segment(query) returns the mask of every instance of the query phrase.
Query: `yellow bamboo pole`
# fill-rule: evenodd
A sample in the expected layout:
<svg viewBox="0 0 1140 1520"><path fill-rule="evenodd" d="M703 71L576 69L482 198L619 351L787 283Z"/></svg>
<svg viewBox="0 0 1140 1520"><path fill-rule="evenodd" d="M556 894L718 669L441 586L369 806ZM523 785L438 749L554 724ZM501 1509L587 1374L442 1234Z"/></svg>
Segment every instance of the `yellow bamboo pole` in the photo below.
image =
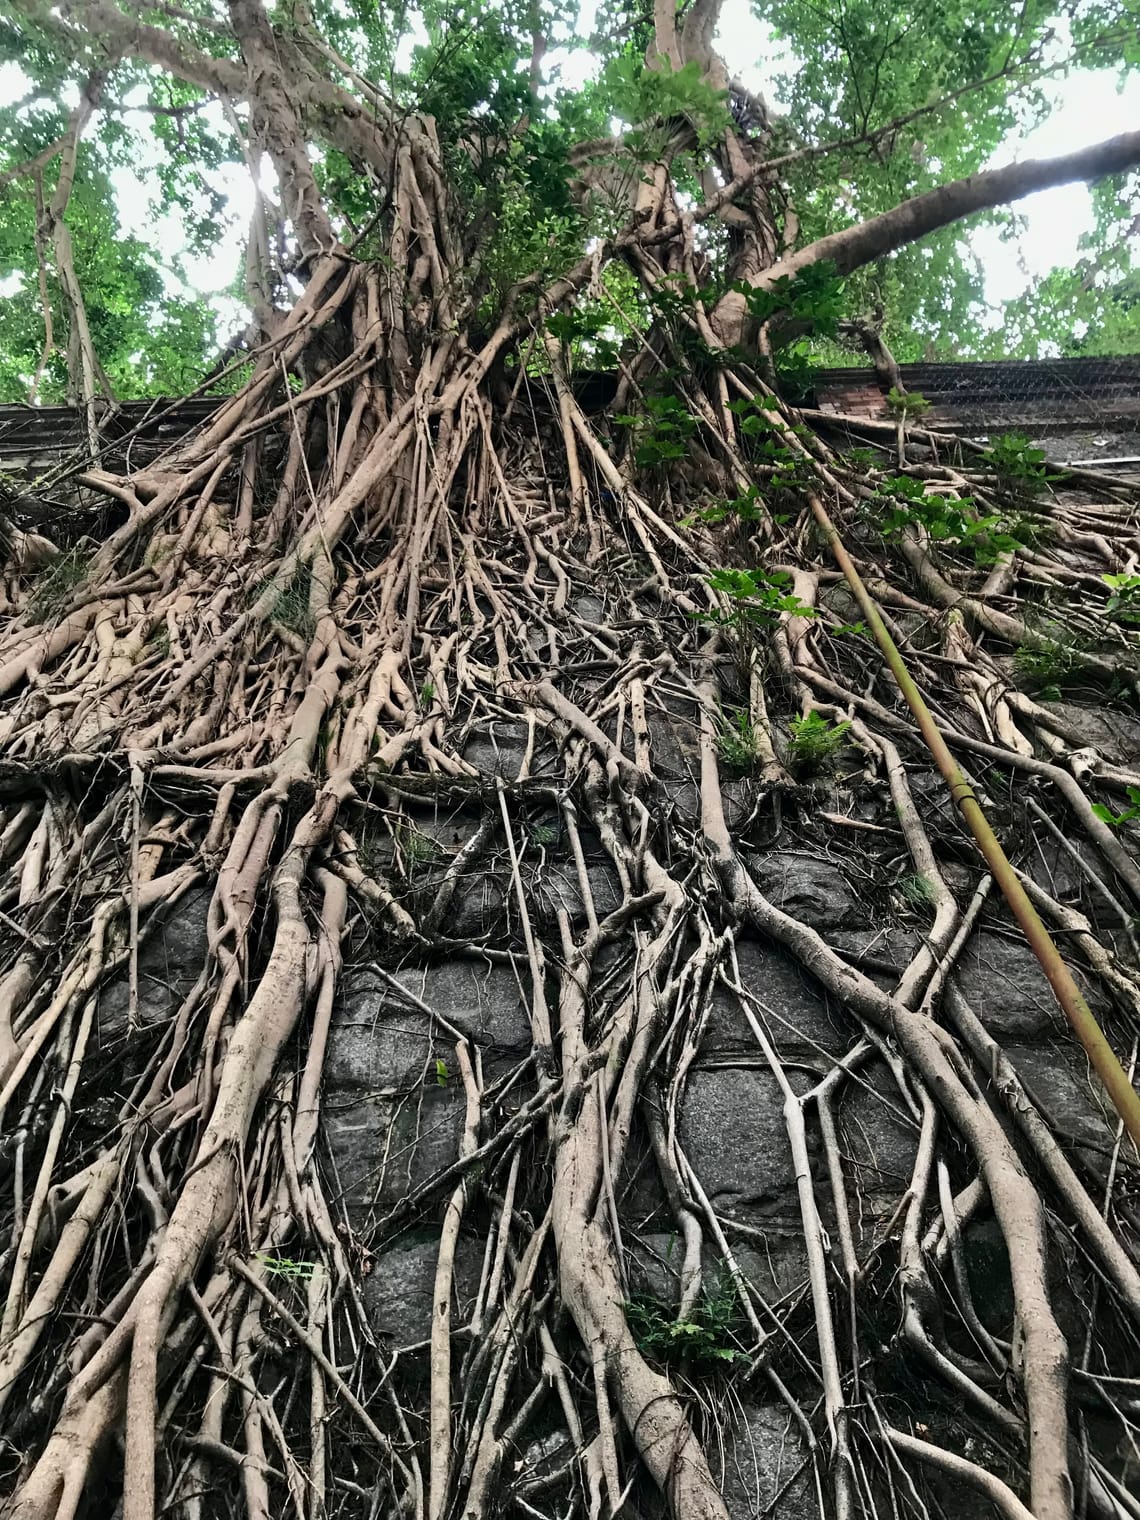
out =
<svg viewBox="0 0 1140 1520"><path fill-rule="evenodd" d="M808 496L814 514L928 746L958 808L1044 972L1062 1008L1135 1145L1140 1151L1140 1096L1134 1088L1014 870L952 754L824 506L816 495Z"/></svg>

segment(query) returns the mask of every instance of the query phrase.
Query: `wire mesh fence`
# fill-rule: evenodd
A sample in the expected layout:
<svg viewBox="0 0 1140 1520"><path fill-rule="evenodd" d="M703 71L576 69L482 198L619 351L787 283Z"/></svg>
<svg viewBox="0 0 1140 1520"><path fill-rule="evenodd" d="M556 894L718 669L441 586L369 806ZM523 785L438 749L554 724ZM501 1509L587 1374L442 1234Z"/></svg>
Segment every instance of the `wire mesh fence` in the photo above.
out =
<svg viewBox="0 0 1140 1520"><path fill-rule="evenodd" d="M938 431L959 433L983 443L998 434L1015 430L1048 447L1049 457L1059 462L1140 464L1140 356L964 363L914 363L899 366L906 391L922 395L931 404L922 421ZM816 401L821 411L874 420L889 420L892 415L885 388L870 367L823 371L816 381Z"/></svg>

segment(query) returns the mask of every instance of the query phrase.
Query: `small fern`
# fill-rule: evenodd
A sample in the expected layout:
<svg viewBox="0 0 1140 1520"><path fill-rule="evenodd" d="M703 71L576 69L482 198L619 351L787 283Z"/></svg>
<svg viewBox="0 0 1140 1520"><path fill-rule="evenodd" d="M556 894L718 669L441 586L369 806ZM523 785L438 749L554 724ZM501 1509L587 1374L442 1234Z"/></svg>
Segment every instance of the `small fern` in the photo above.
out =
<svg viewBox="0 0 1140 1520"><path fill-rule="evenodd" d="M791 770L798 773L811 773L821 768L843 744L851 726L850 722L830 723L817 711L813 711L790 722L791 736L788 747L788 758Z"/></svg>

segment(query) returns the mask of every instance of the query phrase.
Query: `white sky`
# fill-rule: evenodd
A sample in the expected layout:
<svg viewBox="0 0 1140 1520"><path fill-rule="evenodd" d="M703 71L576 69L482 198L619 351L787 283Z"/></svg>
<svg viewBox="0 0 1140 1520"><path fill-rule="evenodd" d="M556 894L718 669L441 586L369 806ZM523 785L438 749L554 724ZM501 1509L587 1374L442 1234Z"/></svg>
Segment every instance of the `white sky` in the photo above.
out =
<svg viewBox="0 0 1140 1520"><path fill-rule="evenodd" d="M1078 239L1092 227L1091 198L1087 187L1077 184L1042 192L1015 204L1024 225L1011 236L991 227L969 228L964 238L984 263L986 299L992 308L1023 293L1032 281L1055 267L1071 265L1078 255ZM1030 133L1012 132L990 162L992 166L1023 158L1049 156L1078 149L1134 127L1140 119L1140 73L1128 76L1121 91L1113 71L1079 71L1046 87L1054 103L1050 118ZM224 295L239 268L251 199L249 181L243 166L231 165L209 173L210 184L228 198L230 210L222 243L207 257L181 256L186 278L185 293L196 292L213 299L226 320L238 327L242 320L241 306ZM751 15L748 0L725 0L717 41L733 72L779 109L772 78L781 61L766 26ZM178 212L158 213L158 184L152 169L135 167L114 174L123 229L159 247L168 259L180 252L184 245ZM588 52L555 47L547 57L548 68L558 68L560 85L574 88L592 73L596 63ZM0 100L14 100L24 93L27 82L17 65L0 65ZM587 37L593 26L596 0L583 0L577 34ZM405 40L405 50L410 54L412 39ZM1140 242L1134 252L1140 263ZM996 310L990 320L1001 321Z"/></svg>

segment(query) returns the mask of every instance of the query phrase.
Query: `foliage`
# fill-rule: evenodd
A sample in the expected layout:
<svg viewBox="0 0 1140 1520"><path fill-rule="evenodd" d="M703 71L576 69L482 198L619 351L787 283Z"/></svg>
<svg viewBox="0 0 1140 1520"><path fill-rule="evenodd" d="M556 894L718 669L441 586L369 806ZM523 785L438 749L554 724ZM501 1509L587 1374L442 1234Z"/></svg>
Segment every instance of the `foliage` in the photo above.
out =
<svg viewBox="0 0 1140 1520"><path fill-rule="evenodd" d="M983 456L997 476L1000 485L1012 495L1033 496L1041 494L1055 478L1048 475L1045 468L1046 454L1044 450L1031 444L1028 438L1019 433L1008 433L995 438Z"/></svg>
<svg viewBox="0 0 1140 1520"><path fill-rule="evenodd" d="M748 711L739 710L720 714L717 735L717 748L721 759L729 768L744 771L751 769L759 757L758 735Z"/></svg>
<svg viewBox="0 0 1140 1520"><path fill-rule="evenodd" d="M746 282L736 282L730 287L744 296L751 316L759 323L771 322L776 316L784 319L784 334L778 331L772 335L773 347L778 348L792 342L795 331L806 328L818 336L833 336L846 310L845 284L832 260L821 260L789 276L782 276L758 288Z"/></svg>
<svg viewBox="0 0 1140 1520"><path fill-rule="evenodd" d="M1041 691L1052 687L1060 688L1082 674L1086 667L1080 651L1071 640L1047 632L1036 633L1015 651L1013 662L1016 675L1028 685Z"/></svg>
<svg viewBox="0 0 1140 1520"><path fill-rule="evenodd" d="M746 681L763 641L784 614L813 618L816 612L788 590L793 578L786 572L724 568L710 573L705 579L709 588L726 599L728 605L712 611L693 614L695 620L719 628L727 638L742 679Z"/></svg>
<svg viewBox="0 0 1140 1520"><path fill-rule="evenodd" d="M699 425L681 400L672 395L648 396L645 400L645 415L619 414L613 418L616 425L632 430L634 441L634 461L640 468L649 468L685 458L688 451L687 444Z"/></svg>
<svg viewBox="0 0 1140 1520"><path fill-rule="evenodd" d="M913 524L920 524L932 542L965 547L978 565L992 564L1002 553L1011 553L1033 540L1040 530L1034 520L1014 511L979 515L972 498L939 493L928 494L923 481L911 476L896 476L879 482L876 488L878 494L892 500L894 504L878 516L878 524L887 537L897 537Z"/></svg>
<svg viewBox="0 0 1140 1520"><path fill-rule="evenodd" d="M272 620L307 643L311 640L316 629L311 608L311 570L307 565L299 568L288 585L281 589L275 599L270 614Z"/></svg>
<svg viewBox="0 0 1140 1520"><path fill-rule="evenodd" d="M315 1264L277 1255L259 1254L256 1258L264 1273L268 1276L304 1281L311 1279L315 1270Z"/></svg>
<svg viewBox="0 0 1140 1520"><path fill-rule="evenodd" d="M669 1365L684 1362L692 1372L707 1371L744 1359L745 1354L738 1343L740 1313L731 1279L726 1272L704 1288L686 1319L678 1319L669 1312L668 1306L650 1294L636 1294L624 1305L629 1325L639 1349L650 1359Z"/></svg>
<svg viewBox="0 0 1140 1520"><path fill-rule="evenodd" d="M899 879L895 884L898 893L911 908L925 908L933 905L935 898L934 886L927 877L919 874L909 874Z"/></svg>
<svg viewBox="0 0 1140 1520"><path fill-rule="evenodd" d="M737 632L767 630L774 626L782 614L812 617L815 611L787 589L792 583L791 574L781 571L768 571L761 568L750 570L726 568L711 572L706 578L706 584L714 591L726 597L729 603L727 610L697 614L698 619L722 627L731 628Z"/></svg>
<svg viewBox="0 0 1140 1520"><path fill-rule="evenodd" d="M608 62L601 73L601 89L608 94L614 113L631 125L669 122L671 118L682 117L696 130L698 145L706 148L721 135L732 122L726 104L727 92L713 88L702 76L699 66L694 60L675 70L667 58L659 59L657 68L647 69L641 58L626 52ZM626 147L637 156L655 147L651 134L643 132L626 137Z"/></svg>
<svg viewBox="0 0 1140 1520"><path fill-rule="evenodd" d="M1092 809L1098 818L1113 827L1118 827L1131 821L1140 819L1140 787L1131 786L1126 789L1130 805L1118 814L1104 804L1092 804Z"/></svg>
<svg viewBox="0 0 1140 1520"><path fill-rule="evenodd" d="M216 341L216 315L207 305L178 291L174 270L164 270L151 247L120 230L116 208L114 159L86 143L80 149L77 176L67 211L76 267L84 293L93 343L116 396L125 399L156 395L181 395L198 383L205 360ZM43 350L45 333L39 288L35 233L36 211L31 188L19 182L0 195L0 287L10 292L0 297L0 402L26 401ZM68 394L66 362L67 323L54 266L48 267L47 290L55 315L55 351L49 358L38 397L43 402L63 402ZM19 134L21 152L31 150L59 124L51 118L43 120L37 132Z"/></svg>
<svg viewBox="0 0 1140 1520"><path fill-rule="evenodd" d="M788 762L794 774L809 774L821 769L844 743L852 724L848 721L830 723L819 711L813 710L805 715L792 719L790 725L791 735L788 745Z"/></svg>
<svg viewBox="0 0 1140 1520"><path fill-rule="evenodd" d="M764 508L759 487L754 484L735 496L716 499L681 521L681 526L689 527L698 521L713 524L721 523L731 518L750 523L758 521L763 514Z"/></svg>
<svg viewBox="0 0 1140 1520"><path fill-rule="evenodd" d="M615 311L608 303L588 302L568 310L554 313L546 319L546 329L562 344L569 369L574 369L574 359L580 358L593 367L601 369L617 368L619 357L618 329L615 324ZM620 425L636 427L644 419L633 419Z"/></svg>
<svg viewBox="0 0 1140 1520"><path fill-rule="evenodd" d="M1134 573L1104 574L1101 578L1109 588L1110 593L1105 610L1107 616L1114 621L1127 624L1140 624L1140 575Z"/></svg>
<svg viewBox="0 0 1140 1520"><path fill-rule="evenodd" d="M1130 355L1140 352L1140 271L1135 266L1134 217L1140 194L1140 175L1134 174L1110 178L1090 187L1094 226L1079 239L1082 252L1073 265L1056 268L1033 280L1023 294L1006 302L992 337L978 349L980 358L1035 357L1044 350L1069 355Z"/></svg>
<svg viewBox="0 0 1140 1520"><path fill-rule="evenodd" d="M931 406L930 400L918 392L901 392L893 385L887 393L887 405L894 415L903 419L909 419L923 415Z"/></svg>
<svg viewBox="0 0 1140 1520"><path fill-rule="evenodd" d="M429 863L437 858L440 853L441 847L433 837L419 829L412 823L401 824L397 837L397 843L407 863L410 873L416 866Z"/></svg>
<svg viewBox="0 0 1140 1520"><path fill-rule="evenodd" d="M697 194L731 118L726 95L692 62L646 66L647 19L617 12L590 40L573 38L578 13L562 0L477 6L355 1L272 15L285 42L317 31L353 72L335 74L348 100L378 81L400 112L423 111L433 116L465 245L479 250L470 295L490 321L496 301L520 279L563 273L625 209L585 208L573 192L575 144L608 138L616 121L629 129L595 159L632 187L681 123L686 129L675 178ZM983 165L1014 123L1030 124L1047 109L1040 77L1061 65L1056 39L1068 27L1076 61L1117 66L1133 44L1126 6L1033 0L1018 9L948 0L907 0L887 11L868 0L848 0L838 11L797 0L757 0L757 12L788 46L778 88L787 112L774 125L774 149L863 135L867 141L835 153L797 156L785 171L805 242ZM24 6L0 31L0 60L19 65L29 89L0 110L0 169L25 163L64 131L68 110L99 56L104 104L85 136L67 217L100 358L118 397L187 391L218 349L218 311L189 285L187 258L209 259L235 217L226 186L245 155L233 121L193 83L113 52L76 46L67 30ZM1055 270L1009 306L997 335L981 321L981 269L954 227L845 278L819 264L765 290L742 286L754 317L769 322L784 387L802 395L815 363L841 354L834 327L841 308L884 310L884 335L899 359L977 352L1130 352L1140 346L1140 304L1128 250L1137 176L1121 175L1093 189L1095 219L1076 270ZM24 399L43 345L31 179L17 177L0 192L0 399ZM309 124L314 168L340 228L350 237L373 224L388 192L317 114ZM569 53L590 46L593 72L581 89L560 88L555 67L533 79L529 65L536 29ZM170 30L208 60L236 57L225 28L191 6ZM147 201L158 236L149 240L127 230L120 211L128 201ZM702 248L721 291L735 280L724 242L709 237ZM289 300L287 260L275 253L268 274L270 299ZM43 398L64 399L62 346L44 376ZM66 315L51 267L48 288L57 340L66 340ZM248 300L235 262L230 292ZM52 190L58 158L44 169L44 193ZM1015 229L1013 214L996 210L990 219ZM603 346L597 360L608 367L617 356Z"/></svg>
<svg viewBox="0 0 1140 1520"><path fill-rule="evenodd" d="M28 614L33 622L46 622L69 606L76 589L86 579L91 556L78 548L63 553L37 574L28 606Z"/></svg>

